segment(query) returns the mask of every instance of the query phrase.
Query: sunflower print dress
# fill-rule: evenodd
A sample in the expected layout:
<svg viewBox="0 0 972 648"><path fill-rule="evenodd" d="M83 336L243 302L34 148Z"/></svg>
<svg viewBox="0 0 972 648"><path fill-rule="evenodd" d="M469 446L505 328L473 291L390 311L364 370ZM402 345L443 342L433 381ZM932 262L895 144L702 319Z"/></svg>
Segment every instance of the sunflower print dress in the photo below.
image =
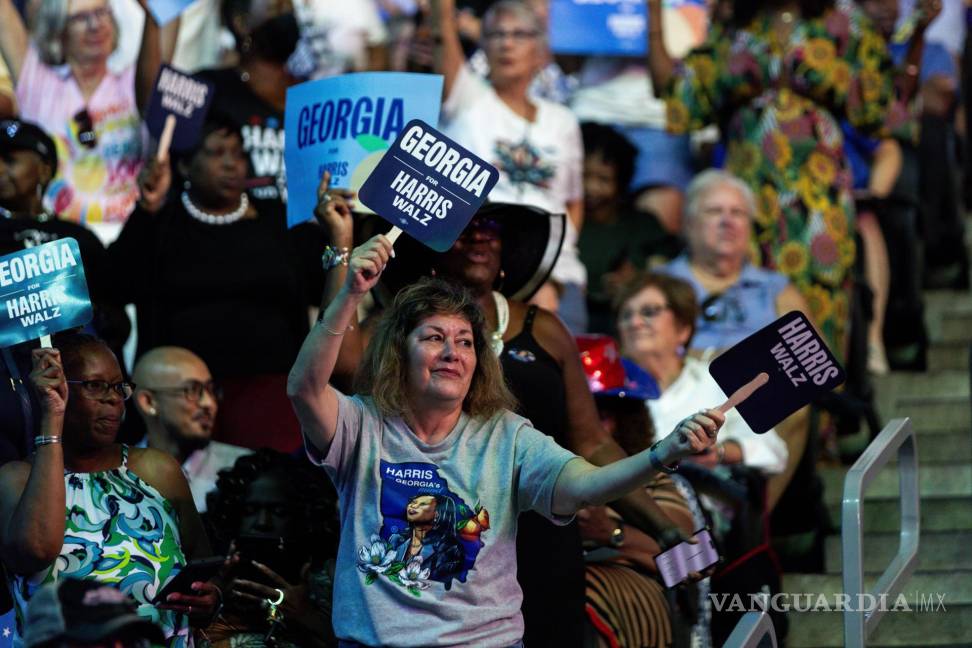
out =
<svg viewBox="0 0 972 648"><path fill-rule="evenodd" d="M171 503L154 488L128 469L128 447L121 445L122 460L120 467L101 472L79 473L65 471L66 507L66 522L64 542L59 556L49 568L32 576L12 575L10 589L14 598L17 637L23 638L25 612L31 595L38 587L62 577L89 579L112 585L134 598L139 605L137 613L151 619L161 627L167 639L169 648L190 648L194 646L187 616L157 609L150 602L165 583L187 563L181 547L177 512Z"/></svg>
<svg viewBox="0 0 972 648"><path fill-rule="evenodd" d="M713 25L706 43L689 53L680 63L672 81L665 90L668 130L679 133L718 123L727 146L726 168L749 184L757 199L752 256L757 264L785 273L807 300L817 324L836 356L843 359L849 319L850 271L855 259L852 177L845 154L840 118L846 118L858 131L884 138L893 126L887 123L893 101L891 63L885 43L860 12L842 1L818 18L796 21L789 39L781 43L768 15L759 14L745 30Z"/></svg>

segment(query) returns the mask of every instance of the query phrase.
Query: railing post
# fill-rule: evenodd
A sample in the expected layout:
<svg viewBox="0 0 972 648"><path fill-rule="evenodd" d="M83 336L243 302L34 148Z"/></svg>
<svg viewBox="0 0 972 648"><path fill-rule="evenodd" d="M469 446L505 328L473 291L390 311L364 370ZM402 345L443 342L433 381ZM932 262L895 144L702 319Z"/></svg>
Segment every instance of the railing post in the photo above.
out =
<svg viewBox="0 0 972 648"><path fill-rule="evenodd" d="M871 443L847 474L845 479L842 509L842 565L844 593L851 595L850 605L844 611L844 648L864 648L867 638L879 624L884 612L879 604L871 611L861 610L862 594L869 593L878 601L896 596L916 565L920 539L920 504L917 445L910 418L892 420ZM879 472L896 453L898 458L899 490L901 525L897 554L870 592L866 592L864 586L862 510L865 490Z"/></svg>

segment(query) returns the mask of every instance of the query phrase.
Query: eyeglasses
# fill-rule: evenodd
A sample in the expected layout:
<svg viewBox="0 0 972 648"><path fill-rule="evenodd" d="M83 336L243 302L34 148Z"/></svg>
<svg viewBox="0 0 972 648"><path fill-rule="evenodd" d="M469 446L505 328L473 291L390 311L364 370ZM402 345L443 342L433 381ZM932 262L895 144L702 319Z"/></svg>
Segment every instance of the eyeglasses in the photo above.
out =
<svg viewBox="0 0 972 648"><path fill-rule="evenodd" d="M512 39L514 43L520 44L537 37L539 32L535 30L517 29L508 31L496 30L487 32L483 35L488 44L496 44L501 43L508 38Z"/></svg>
<svg viewBox="0 0 972 648"><path fill-rule="evenodd" d="M492 240L501 238L502 230L502 224L493 219L489 218L476 217L470 222L460 236L463 239L471 239L474 234L478 234L482 237Z"/></svg>
<svg viewBox="0 0 972 648"><path fill-rule="evenodd" d="M96 28L109 18L111 14L109 7L101 7L91 10L78 12L67 17L67 22L69 26L81 25L85 27L92 27Z"/></svg>
<svg viewBox="0 0 972 648"><path fill-rule="evenodd" d="M84 380L80 381L70 380L66 380L67 384L80 385L81 393L90 399L104 399L112 391L122 397L122 400L128 400L132 395L136 387L135 383L124 381L116 383L112 383L102 380Z"/></svg>
<svg viewBox="0 0 972 648"><path fill-rule="evenodd" d="M78 141L84 148L93 149L97 144L97 138L92 118L86 107L73 116L73 120L78 131Z"/></svg>
<svg viewBox="0 0 972 648"><path fill-rule="evenodd" d="M628 309L623 310L621 314L621 320L625 322L630 321L636 314L643 319L652 319L670 307L666 304L656 305L643 305L636 310Z"/></svg>
<svg viewBox="0 0 972 648"><path fill-rule="evenodd" d="M195 403L200 401L204 391L217 401L222 398L222 389L211 380L206 382L191 380L180 386L175 387L157 388L145 388L151 391L162 393L172 393L181 394L187 401Z"/></svg>

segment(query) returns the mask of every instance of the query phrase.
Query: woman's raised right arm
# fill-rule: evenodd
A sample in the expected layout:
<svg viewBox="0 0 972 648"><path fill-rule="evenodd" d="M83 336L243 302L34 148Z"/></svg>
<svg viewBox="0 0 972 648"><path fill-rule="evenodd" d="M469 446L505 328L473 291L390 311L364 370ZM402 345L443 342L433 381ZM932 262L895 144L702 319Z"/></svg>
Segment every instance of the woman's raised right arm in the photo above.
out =
<svg viewBox="0 0 972 648"><path fill-rule="evenodd" d="M329 384L339 353L344 334L356 319L356 311L361 299L377 282L392 252L392 244L382 235L377 235L352 251L346 280L306 338L288 378L287 391L304 432L315 447L326 453L336 431L338 422L337 399L336 391Z"/></svg>
<svg viewBox="0 0 972 648"><path fill-rule="evenodd" d="M443 99L447 99L450 95L455 82L465 61L465 57L460 40L456 15L455 0L433 0L431 9L433 22L438 24L438 29L433 28L433 32L438 36L440 45L436 58L436 71L442 74L444 78Z"/></svg>
<svg viewBox="0 0 972 648"><path fill-rule="evenodd" d="M57 441L38 445L32 465L22 462L11 462L0 469L0 558L14 573L31 574L46 568L58 556L63 545L66 520L63 449L61 443L65 406L67 401L67 387L59 353L56 349L34 349L33 354L33 368L30 379L39 397L42 411L40 435L46 437L57 437Z"/></svg>
<svg viewBox="0 0 972 648"><path fill-rule="evenodd" d="M27 52L29 43L29 35L19 13L11 0L0 0L0 50L6 62L15 85L19 77Z"/></svg>
<svg viewBox="0 0 972 648"><path fill-rule="evenodd" d="M674 61L668 53L664 43L664 36L661 0L647 0L648 25L649 23L646 52L646 62L651 78L654 95L660 98L662 89L666 87L672 78L674 69Z"/></svg>

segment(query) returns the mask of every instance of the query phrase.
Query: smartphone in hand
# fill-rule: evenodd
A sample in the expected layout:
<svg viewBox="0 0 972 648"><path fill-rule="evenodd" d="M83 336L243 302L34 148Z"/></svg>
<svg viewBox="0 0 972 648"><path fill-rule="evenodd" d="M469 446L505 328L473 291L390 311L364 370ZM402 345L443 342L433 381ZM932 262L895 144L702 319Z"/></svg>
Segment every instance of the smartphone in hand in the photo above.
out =
<svg viewBox="0 0 972 648"><path fill-rule="evenodd" d="M193 582L208 581L219 574L225 561L224 557L218 556L197 560L191 562L173 576L151 602L156 605L165 604L167 598L170 594L177 593L192 595L199 594L190 588Z"/></svg>
<svg viewBox="0 0 972 648"><path fill-rule="evenodd" d="M691 572L701 572L720 561L720 556L708 529L703 529L692 536L698 541L694 544L684 541L657 555L654 560L667 588L673 587L686 579Z"/></svg>

